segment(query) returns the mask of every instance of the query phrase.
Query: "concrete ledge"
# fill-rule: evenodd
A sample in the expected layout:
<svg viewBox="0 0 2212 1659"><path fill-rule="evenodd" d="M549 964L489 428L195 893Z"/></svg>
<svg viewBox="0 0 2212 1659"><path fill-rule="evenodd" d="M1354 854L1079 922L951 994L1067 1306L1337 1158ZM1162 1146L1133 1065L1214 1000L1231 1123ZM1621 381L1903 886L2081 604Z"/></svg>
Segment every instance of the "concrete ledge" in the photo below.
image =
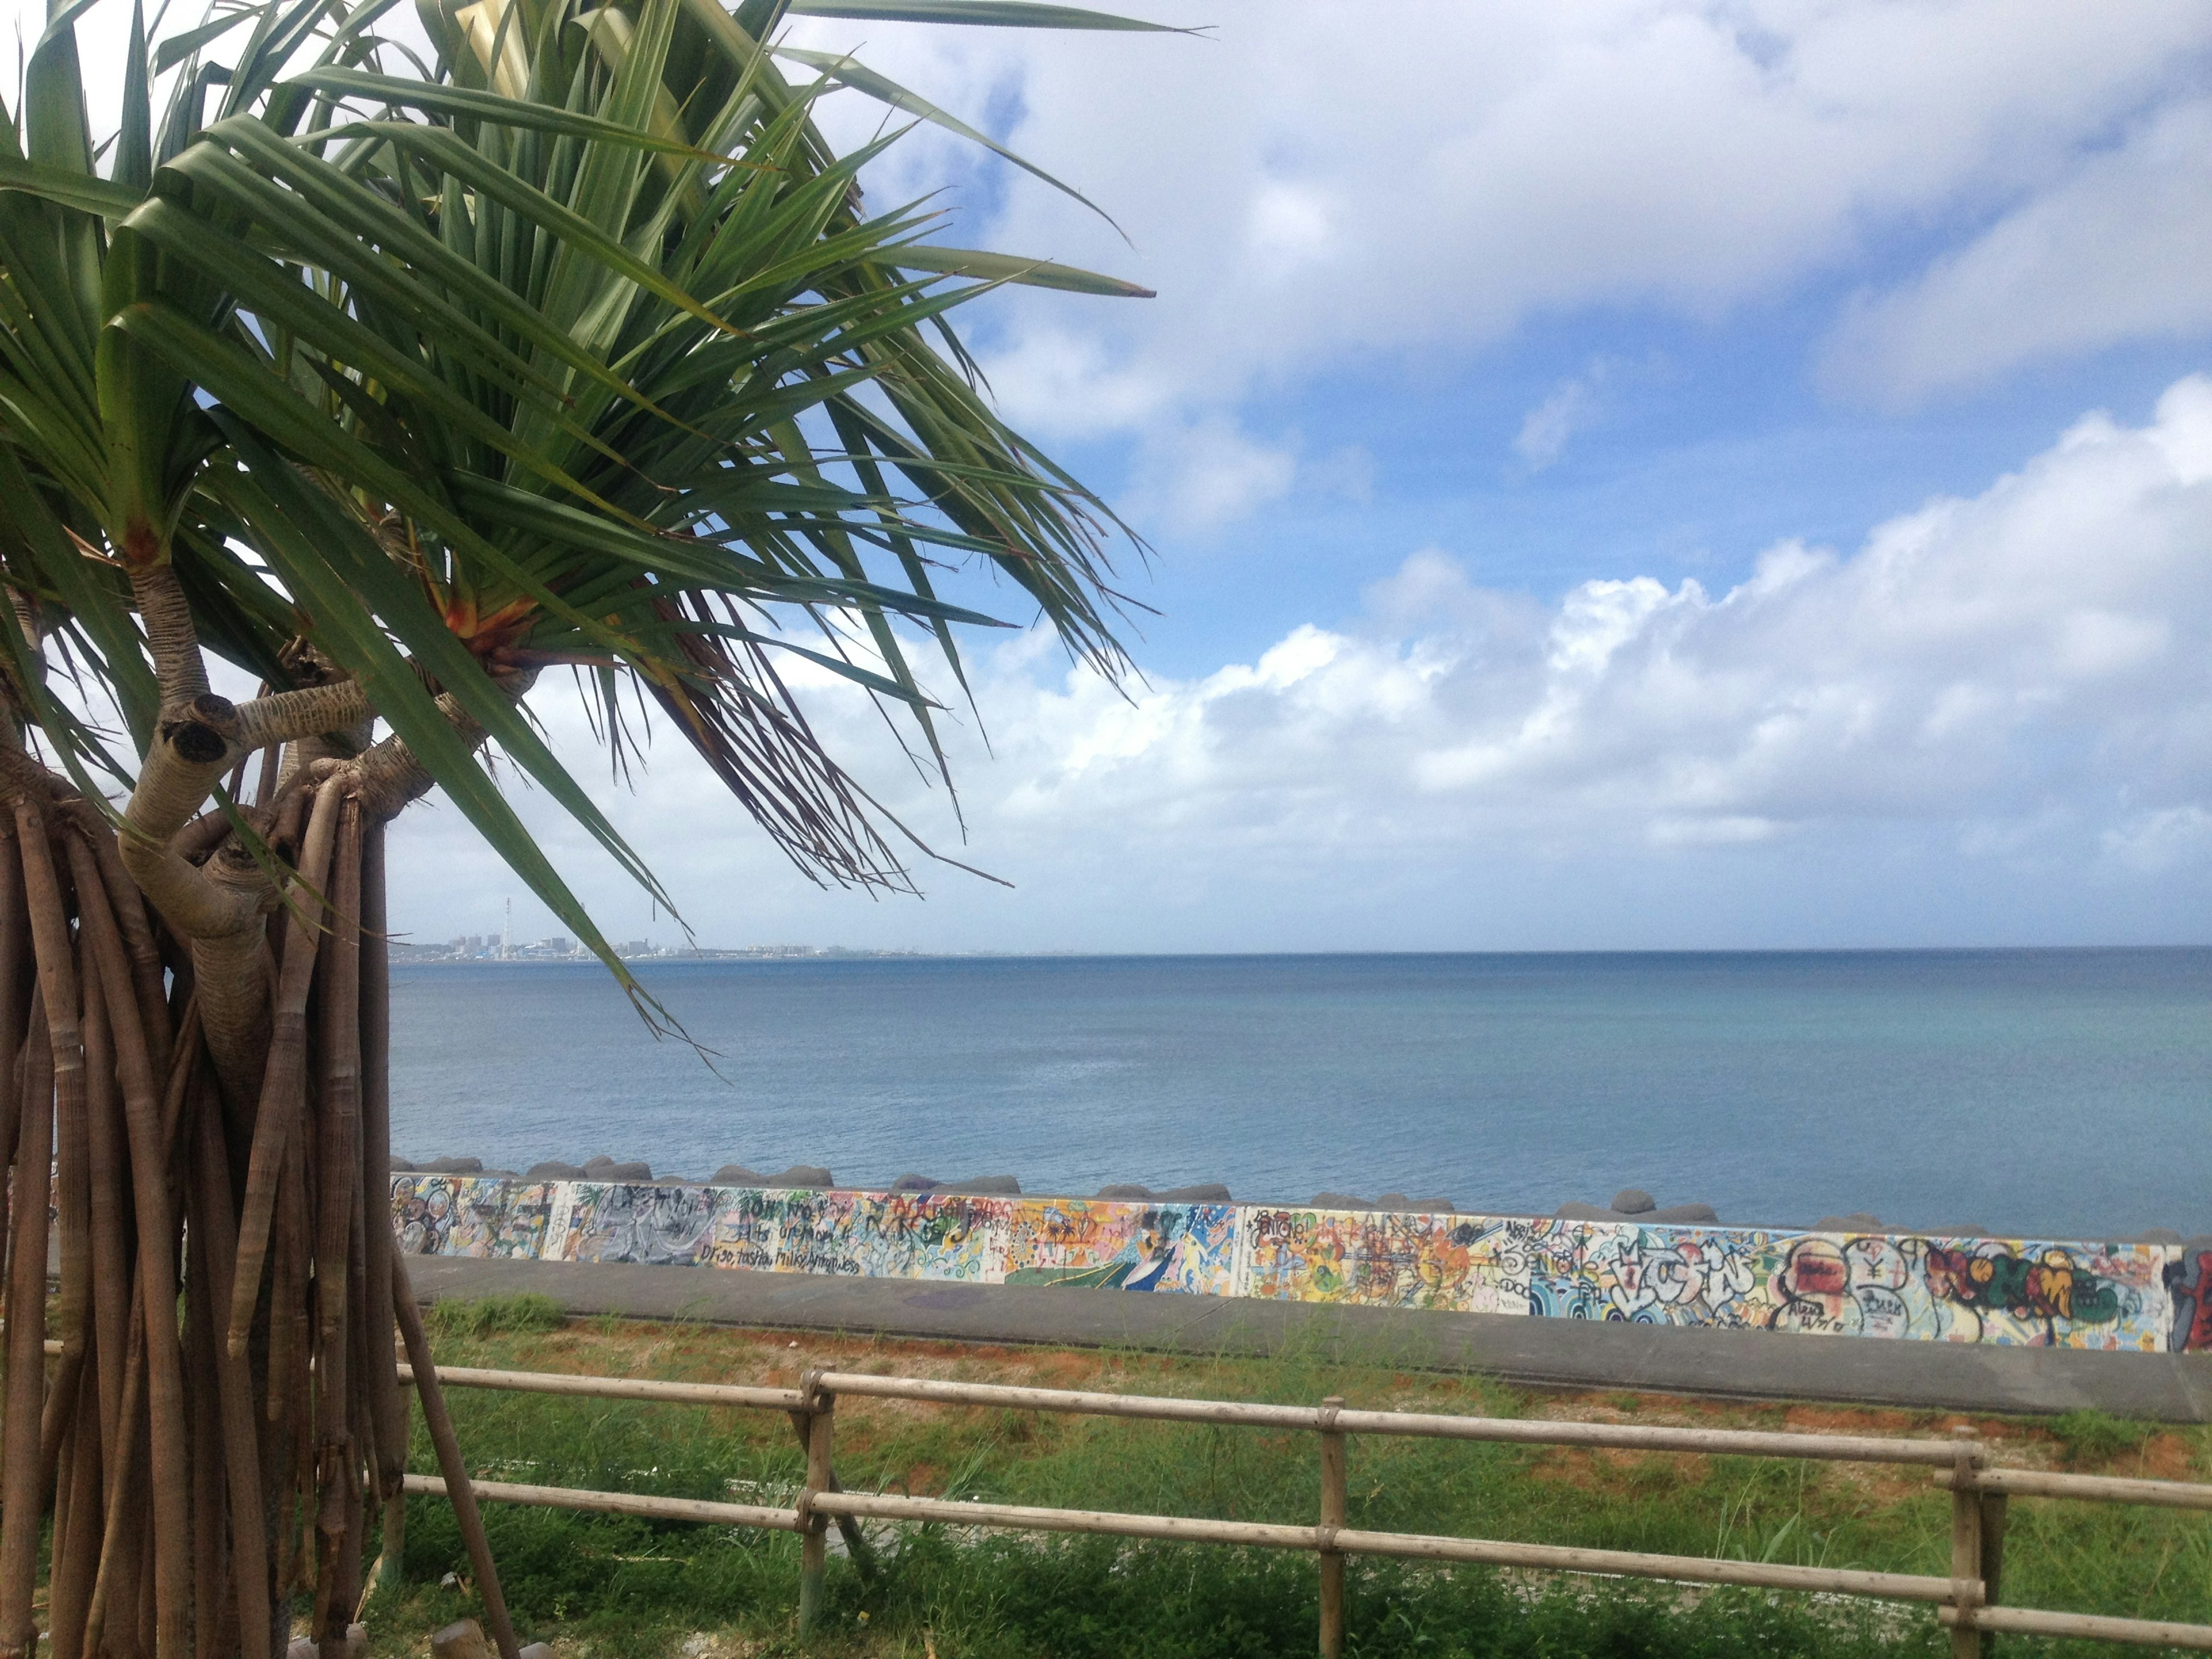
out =
<svg viewBox="0 0 2212 1659"><path fill-rule="evenodd" d="M1833 1337L1025 1285L994 1285L629 1265L408 1256L407 1267L421 1299L540 1291L571 1313L1009 1344L1137 1348L1166 1352L1265 1357L1291 1351L1413 1369L1474 1372L1528 1384L2043 1415L2092 1407L2127 1419L2185 1423L2212 1423L2212 1354L2158 1354Z"/></svg>

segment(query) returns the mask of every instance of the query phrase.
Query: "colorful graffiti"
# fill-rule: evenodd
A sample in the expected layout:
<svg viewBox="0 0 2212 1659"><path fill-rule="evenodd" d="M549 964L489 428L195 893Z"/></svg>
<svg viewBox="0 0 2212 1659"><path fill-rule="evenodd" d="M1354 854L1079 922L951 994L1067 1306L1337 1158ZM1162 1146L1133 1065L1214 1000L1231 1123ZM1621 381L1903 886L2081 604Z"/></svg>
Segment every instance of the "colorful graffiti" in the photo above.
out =
<svg viewBox="0 0 2212 1659"><path fill-rule="evenodd" d="M1640 1322L1738 1325L1769 1323L1756 1294L1771 1281L1778 1253L1769 1233L1525 1218L1407 1213L1249 1210L1249 1265L1242 1294L1268 1297Z"/></svg>
<svg viewBox="0 0 2212 1659"><path fill-rule="evenodd" d="M556 1210L566 1210L562 1183L529 1183L469 1176L400 1176L392 1183L392 1224L402 1249L409 1253L488 1258L538 1258L546 1254L546 1239Z"/></svg>
<svg viewBox="0 0 2212 1659"><path fill-rule="evenodd" d="M2164 1274L2174 1314L2168 1344L2172 1352L2212 1352L2212 1240L2199 1239L2176 1249L2173 1260L2165 1267Z"/></svg>
<svg viewBox="0 0 2212 1659"><path fill-rule="evenodd" d="M1222 1204L1145 1205L1094 1200L1024 1199L1012 1202L1004 1273L1005 1282L1224 1296L1234 1294L1237 1231L1236 1206Z"/></svg>
<svg viewBox="0 0 2212 1659"><path fill-rule="evenodd" d="M1475 1250L1481 1230L1475 1218L1413 1213L1253 1208L1245 1212L1246 1264L1243 1294L1264 1298L1339 1302L1379 1306L1463 1308L1478 1266Z"/></svg>
<svg viewBox="0 0 2212 1659"><path fill-rule="evenodd" d="M510 1181L400 1175L392 1182L392 1224L404 1249L421 1254L688 1265L824 1275L1093 1288L1908 1340L2119 1349L2212 1351L2212 1242L2187 1246L1835 1233L1446 1214L1046 1198Z"/></svg>
<svg viewBox="0 0 2212 1659"><path fill-rule="evenodd" d="M1012 1200L951 1194L823 1192L788 1194L779 1229L774 1265L778 1272L823 1273L872 1277L993 1282L1001 1279Z"/></svg>
<svg viewBox="0 0 2212 1659"><path fill-rule="evenodd" d="M1776 1282L1781 1298L1774 1323L1778 1328L2004 1345L2163 1349L2167 1295L2161 1282L2166 1249L2161 1246L1853 1235L1840 1237L1808 1237L1793 1240Z"/></svg>
<svg viewBox="0 0 2212 1659"><path fill-rule="evenodd" d="M1509 1225L1505 1258L1525 1254L1529 1314L1656 1324L1699 1324L1730 1328L1761 1327L1771 1323L1780 1254L1775 1236L1764 1231L1647 1227L1620 1224L1582 1224L1550 1219Z"/></svg>
<svg viewBox="0 0 2212 1659"><path fill-rule="evenodd" d="M1270 1298L1818 1334L2104 1348L2165 1348L2164 1247L2004 1242L1438 1215L1247 1209L1247 1266L1234 1293Z"/></svg>
<svg viewBox="0 0 2212 1659"><path fill-rule="evenodd" d="M569 1261L696 1266L708 1249L721 1189L689 1186L572 1182L569 1213L555 1255Z"/></svg>
<svg viewBox="0 0 2212 1659"><path fill-rule="evenodd" d="M998 1282L1010 1200L957 1195L723 1188L704 1260L717 1267L845 1276L905 1278Z"/></svg>

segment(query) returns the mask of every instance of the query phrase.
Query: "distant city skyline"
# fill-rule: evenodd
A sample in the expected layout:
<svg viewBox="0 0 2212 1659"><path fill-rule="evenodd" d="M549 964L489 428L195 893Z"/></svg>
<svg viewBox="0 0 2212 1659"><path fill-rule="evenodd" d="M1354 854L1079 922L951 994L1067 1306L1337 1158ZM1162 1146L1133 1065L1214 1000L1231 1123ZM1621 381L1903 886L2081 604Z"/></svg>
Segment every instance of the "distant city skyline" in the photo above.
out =
<svg viewBox="0 0 2212 1659"><path fill-rule="evenodd" d="M417 940L396 935L392 942L395 961L590 961L594 957L580 941L565 934L550 934L533 940L515 940L493 934L459 933L446 939ZM795 959L849 957L871 957L922 955L914 951L886 951L832 945L771 944L720 946L636 939L609 941L617 955L625 959Z"/></svg>

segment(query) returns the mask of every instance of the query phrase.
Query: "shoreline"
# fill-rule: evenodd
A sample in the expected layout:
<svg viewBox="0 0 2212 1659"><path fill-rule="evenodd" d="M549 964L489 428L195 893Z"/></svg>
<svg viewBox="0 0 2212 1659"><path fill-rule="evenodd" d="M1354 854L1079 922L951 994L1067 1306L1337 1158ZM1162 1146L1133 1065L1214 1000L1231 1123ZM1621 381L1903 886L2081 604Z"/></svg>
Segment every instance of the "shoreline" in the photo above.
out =
<svg viewBox="0 0 2212 1659"><path fill-rule="evenodd" d="M723 962L825 964L843 962L1077 961L1081 962L1212 961L1230 962L1357 960L1690 960L1741 958L1959 957L1962 957L2212 953L2212 942L2094 943L2091 944L1672 947L1571 947L1481 950L1149 951L1017 950L927 951L836 947L705 949L694 953L616 954L624 963ZM592 955L489 957L410 957L395 945L392 968L543 966L596 967L603 965Z"/></svg>

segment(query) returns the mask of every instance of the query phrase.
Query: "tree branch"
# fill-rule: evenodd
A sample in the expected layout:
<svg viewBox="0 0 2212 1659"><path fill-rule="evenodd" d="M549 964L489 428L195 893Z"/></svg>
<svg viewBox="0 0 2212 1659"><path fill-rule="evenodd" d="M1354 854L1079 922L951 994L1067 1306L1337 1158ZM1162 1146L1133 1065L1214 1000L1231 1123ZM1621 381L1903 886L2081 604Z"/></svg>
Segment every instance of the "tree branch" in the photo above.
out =
<svg viewBox="0 0 2212 1659"><path fill-rule="evenodd" d="M434 787L434 781L404 740L394 733L374 744L352 762L348 769L368 822L387 822ZM471 750L483 744L488 733L450 693L440 693L436 706ZM499 689L519 702L534 685L538 671L530 668L505 676L498 681Z"/></svg>
<svg viewBox="0 0 2212 1659"><path fill-rule="evenodd" d="M137 609L146 630L165 712L173 705L182 705L209 691L209 683L188 602L173 565L165 559L158 563L131 564L130 577Z"/></svg>
<svg viewBox="0 0 2212 1659"><path fill-rule="evenodd" d="M173 706L164 682L164 713L125 814L122 855L132 878L179 934L194 939L239 932L252 925L274 895L265 882L250 915L240 912L243 892L234 885L216 884L177 844L179 834L192 821L225 771L261 748L356 730L374 719L374 711L360 683L347 679L263 696L240 706L205 690Z"/></svg>
<svg viewBox="0 0 2212 1659"><path fill-rule="evenodd" d="M271 744L305 740L331 733L349 733L374 718L374 710L361 682L345 678L257 698L237 708L238 726L231 739L234 750L230 763Z"/></svg>

